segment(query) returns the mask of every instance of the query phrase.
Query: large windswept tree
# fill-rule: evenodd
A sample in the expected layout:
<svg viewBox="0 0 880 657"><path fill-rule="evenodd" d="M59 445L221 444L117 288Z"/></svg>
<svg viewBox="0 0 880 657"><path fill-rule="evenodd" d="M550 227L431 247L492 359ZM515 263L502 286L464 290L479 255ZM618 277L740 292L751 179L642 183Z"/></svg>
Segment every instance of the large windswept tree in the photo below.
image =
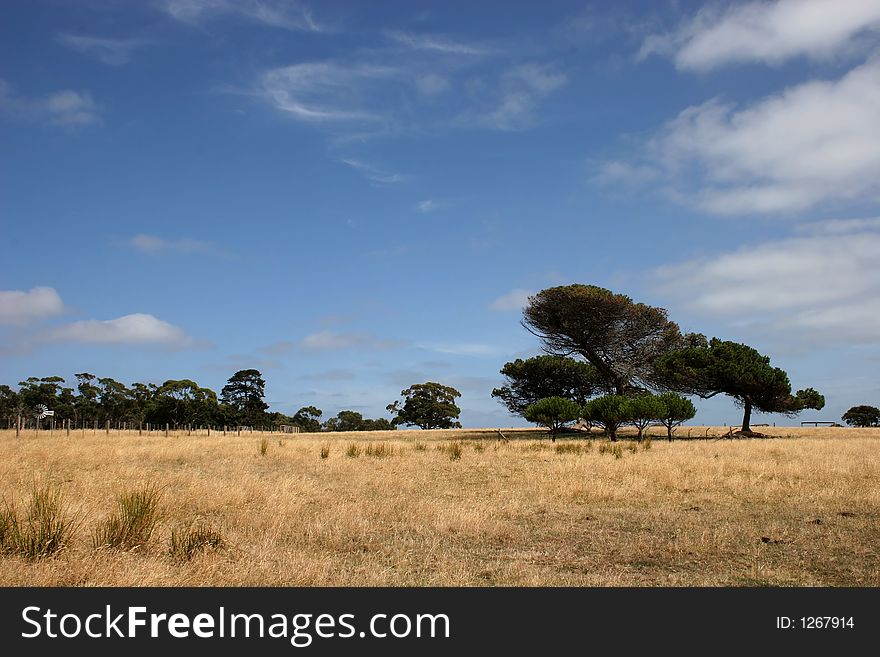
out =
<svg viewBox="0 0 880 657"><path fill-rule="evenodd" d="M694 335L682 336L678 325L668 319L666 310L635 302L629 297L597 286L576 284L546 289L529 298L528 306L524 307L522 325L542 340L546 352L560 356L580 356L597 370L609 389L618 395L625 395L635 386L653 387L655 383L653 363L660 356L688 344L697 344L705 341L705 337Z"/></svg>
<svg viewBox="0 0 880 657"><path fill-rule="evenodd" d="M512 414L523 416L526 408L540 400L553 397L560 397L582 405L599 390L603 388L604 383L596 368L587 363L563 356L543 355L524 360L520 359L506 363L500 372L507 378L507 385L493 390L491 395L500 399Z"/></svg>
<svg viewBox="0 0 880 657"><path fill-rule="evenodd" d="M747 345L713 338L706 346L686 347L667 354L655 362L655 371L664 381L668 389L709 398L719 394L729 394L743 409L742 433L751 433L750 424L752 411L793 415L807 408L819 410L824 407L824 397L812 388L801 390L792 395L788 375L782 369L770 366L770 359Z"/></svg>

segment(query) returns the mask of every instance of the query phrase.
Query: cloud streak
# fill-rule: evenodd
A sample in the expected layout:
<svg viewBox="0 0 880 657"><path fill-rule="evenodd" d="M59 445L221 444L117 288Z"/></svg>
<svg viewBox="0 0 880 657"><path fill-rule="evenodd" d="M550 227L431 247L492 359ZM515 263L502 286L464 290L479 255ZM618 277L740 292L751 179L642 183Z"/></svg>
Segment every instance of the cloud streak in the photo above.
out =
<svg viewBox="0 0 880 657"><path fill-rule="evenodd" d="M836 220L808 224L800 228L802 235L741 248L736 251L693 260L657 269L652 276L660 292L669 296L694 313L757 328L786 340L805 339L828 344L880 343L880 261L876 256L880 247L880 222L876 219Z"/></svg>
<svg viewBox="0 0 880 657"><path fill-rule="evenodd" d="M838 80L815 80L799 84L742 108L718 99L685 109L644 146L643 152L632 163L607 163L594 181L609 185L615 177L625 182L633 170L647 182L655 181L669 196L707 212L720 215L791 213L807 210L824 203L870 201L880 198L880 79L880 57L855 67Z"/></svg>
<svg viewBox="0 0 880 657"><path fill-rule="evenodd" d="M99 108L88 91L60 90L41 97L29 98L15 94L4 80L0 80L0 111L27 120L39 121L62 127L73 127L97 124L101 123Z"/></svg>
<svg viewBox="0 0 880 657"><path fill-rule="evenodd" d="M326 27L319 24L314 18L310 9L304 4L290 0L165 0L159 7L176 20L192 24L197 24L223 16L235 16L256 23L272 27L297 31L321 32L326 31Z"/></svg>
<svg viewBox="0 0 880 657"><path fill-rule="evenodd" d="M133 52L139 48L150 45L149 41L138 39L120 39L85 35L63 34L58 36L58 41L63 45L77 52L94 58L109 66L121 66L129 62Z"/></svg>
<svg viewBox="0 0 880 657"><path fill-rule="evenodd" d="M859 36L880 30L880 0L780 0L775 2L732 3L725 7L712 5L705 7L671 33L650 35L643 44L637 58L642 59L652 54L671 55L680 70L706 71L727 65L755 62L776 65L795 57L826 60L871 43L869 39L859 43Z"/></svg>

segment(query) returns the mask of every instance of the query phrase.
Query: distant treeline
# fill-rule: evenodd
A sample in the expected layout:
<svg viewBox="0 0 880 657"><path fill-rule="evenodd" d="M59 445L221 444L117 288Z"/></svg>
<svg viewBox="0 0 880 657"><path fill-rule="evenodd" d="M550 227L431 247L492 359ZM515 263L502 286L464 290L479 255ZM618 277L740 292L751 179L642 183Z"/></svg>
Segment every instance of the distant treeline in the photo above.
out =
<svg viewBox="0 0 880 657"><path fill-rule="evenodd" d="M305 432L325 431L388 430L397 428L387 419L364 419L359 412L345 410L321 423L322 411L314 406L304 406L293 415L269 411L265 400L265 381L257 369L240 370L229 378L219 395L212 389L200 386L191 379L168 380L161 384L135 382L129 386L108 377L101 377L85 372L76 374L76 387L66 386L64 377L31 377L19 383L18 391L7 385L0 385L0 419L9 429L19 423L23 426L35 426L36 422L65 424L69 421L72 427L106 426L107 421L115 427L122 425L133 427L149 424L156 427L241 426L261 427L294 426ZM41 406L50 410L52 415L41 420L36 417Z"/></svg>

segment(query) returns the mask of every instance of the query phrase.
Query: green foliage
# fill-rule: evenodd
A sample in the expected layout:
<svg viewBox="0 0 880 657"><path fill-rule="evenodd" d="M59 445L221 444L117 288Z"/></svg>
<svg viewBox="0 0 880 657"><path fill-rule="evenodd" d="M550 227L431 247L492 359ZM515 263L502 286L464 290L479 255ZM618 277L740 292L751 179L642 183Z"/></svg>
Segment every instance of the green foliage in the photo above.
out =
<svg viewBox="0 0 880 657"><path fill-rule="evenodd" d="M298 426L302 432L317 432L321 430L320 418L323 412L314 406L307 406L299 409L292 418L292 424Z"/></svg>
<svg viewBox="0 0 880 657"><path fill-rule="evenodd" d="M671 441L673 436L673 431L675 427L688 420L693 418L696 414L696 409L693 403L687 398L672 392L666 392L658 396L658 398L662 405L662 413L657 419L667 430L667 439Z"/></svg>
<svg viewBox="0 0 880 657"><path fill-rule="evenodd" d="M729 395L744 408L742 431L750 431L750 417L753 409L763 412L793 415L806 408L821 409L824 405L824 397L811 388L799 391L793 397L788 376L783 370L770 366L770 359L747 345L713 338L706 346L687 347L662 356L655 364L658 374L668 389L708 398L721 393Z"/></svg>
<svg viewBox="0 0 880 657"><path fill-rule="evenodd" d="M493 390L491 395L498 398L512 414L523 416L527 407L542 399L553 397L561 397L582 405L603 386L602 378L592 365L563 356L543 355L524 360L520 359L505 364L500 373L506 377L507 385Z"/></svg>
<svg viewBox="0 0 880 657"><path fill-rule="evenodd" d="M390 404L386 407L388 411L395 415L391 422L395 427L402 424L418 426L423 429L435 429L460 428L461 424L456 420L460 415L461 410L455 403L455 399L461 396L460 392L453 388L434 382L427 382L422 384L415 384L400 392L404 399Z"/></svg>
<svg viewBox="0 0 880 657"><path fill-rule="evenodd" d="M160 488L153 486L147 486L136 491L120 494L117 499L118 512L110 516L97 526L93 533L93 545L95 549L110 548L125 550L135 549L145 544L152 534L158 519L158 508L161 495Z"/></svg>
<svg viewBox="0 0 880 657"><path fill-rule="evenodd" d="M386 419L382 418L376 419L363 418L361 413L349 410L343 410L338 413L336 417L330 418L324 423L323 428L326 431L366 431L395 430L396 426Z"/></svg>
<svg viewBox="0 0 880 657"><path fill-rule="evenodd" d="M575 420L581 415L582 407L573 401L562 397L549 397L537 401L526 408L523 415L526 420L547 427L550 433L551 440L555 442L556 437L560 430Z"/></svg>
<svg viewBox="0 0 880 657"><path fill-rule="evenodd" d="M658 421L664 415L665 409L663 402L655 395L648 393L626 399L622 406L621 411L625 422L636 427L638 431L638 441L643 440L644 430L651 424Z"/></svg>
<svg viewBox="0 0 880 657"><path fill-rule="evenodd" d="M612 441L617 441L617 431L621 425L627 421L626 406L628 398L622 395L605 395L589 401L582 407L582 417L604 428Z"/></svg>
<svg viewBox="0 0 880 657"><path fill-rule="evenodd" d="M857 405L849 409L843 414L842 419L847 425L858 427L873 427L880 426L880 410L876 407L868 405Z"/></svg>
<svg viewBox="0 0 880 657"><path fill-rule="evenodd" d="M524 310L523 324L528 330L541 339L549 353L561 355L578 354L594 367L608 388L621 396L632 385L652 385L654 381L653 362L662 355L690 343L698 343L702 336L682 336L678 325L668 319L666 310L635 302L629 297L597 286L576 284L545 289L530 298L528 306Z"/></svg>

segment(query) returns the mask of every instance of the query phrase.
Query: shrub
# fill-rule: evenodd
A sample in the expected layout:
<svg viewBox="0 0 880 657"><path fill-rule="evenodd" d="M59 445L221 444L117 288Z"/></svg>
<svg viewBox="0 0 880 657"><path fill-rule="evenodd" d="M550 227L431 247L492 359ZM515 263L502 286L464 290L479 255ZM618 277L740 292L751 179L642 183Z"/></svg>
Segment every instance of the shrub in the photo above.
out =
<svg viewBox="0 0 880 657"><path fill-rule="evenodd" d="M151 484L139 490L120 494L117 499L118 512L106 519L96 527L93 533L93 545L95 549L112 548L127 550L138 548L147 542L152 534L158 519L158 507L161 495L160 489Z"/></svg>
<svg viewBox="0 0 880 657"><path fill-rule="evenodd" d="M457 441L453 441L449 446L449 458L453 461L460 460L463 450L462 444Z"/></svg>
<svg viewBox="0 0 880 657"><path fill-rule="evenodd" d="M30 504L24 518L19 518L15 510L7 505L0 517L0 544L3 552L17 554L29 560L37 560L51 556L64 549L72 536L80 520L77 516L65 517L63 505L63 497L59 489L48 484L33 484Z"/></svg>
<svg viewBox="0 0 880 657"><path fill-rule="evenodd" d="M364 455L379 458L393 455L393 448L388 442L383 442L379 443L368 443L364 451Z"/></svg>

